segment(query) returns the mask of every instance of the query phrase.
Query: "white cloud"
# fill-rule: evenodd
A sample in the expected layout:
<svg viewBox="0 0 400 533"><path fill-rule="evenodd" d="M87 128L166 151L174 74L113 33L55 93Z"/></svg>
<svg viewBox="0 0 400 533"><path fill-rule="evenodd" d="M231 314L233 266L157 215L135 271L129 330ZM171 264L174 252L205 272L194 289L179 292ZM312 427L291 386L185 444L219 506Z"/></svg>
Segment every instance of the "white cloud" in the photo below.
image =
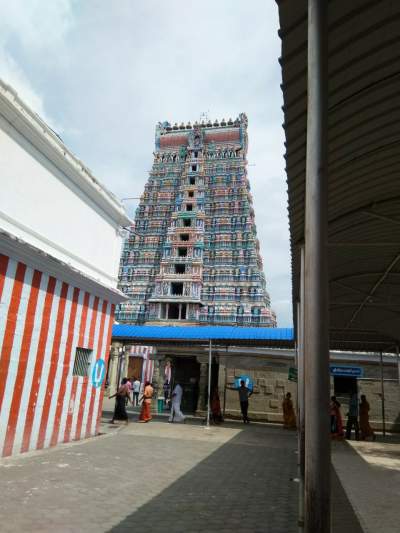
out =
<svg viewBox="0 0 400 533"><path fill-rule="evenodd" d="M162 119L177 122L198 119L202 112L208 111L211 119L233 118L244 110L249 116L249 163L249 175L252 187L258 231L272 305L277 312L279 325L291 325L290 262L289 256L286 187L284 168L279 56L278 11L275 3L256 0L246 3L239 0L204 0L200 3L177 0L121 0L113 2L55 0L43 3L39 0L15 0L5 21L0 21L0 68L4 65L18 92L22 91L33 107L58 126L66 143L118 197L140 196L151 168L155 124Z"/></svg>
<svg viewBox="0 0 400 533"><path fill-rule="evenodd" d="M15 43L19 43L28 52L33 54L47 50L49 46L58 46L63 42L65 35L71 27L73 23L72 7L74 2L70 0L53 0L50 2L45 2L38 0L0 0L0 10L2 14L0 21L0 33L3 44L9 44L11 48L17 48Z"/></svg>
<svg viewBox="0 0 400 533"><path fill-rule="evenodd" d="M30 80L24 68L27 64L21 60L21 56L27 57L36 62L40 56L44 62L48 56L47 52L51 47L60 49L67 31L72 27L71 0L53 0L44 4L39 0L14 0L10 2L6 0L0 0L0 10L1 14L0 23L0 76L3 81L12 86L23 100L53 128L62 129L48 112L45 105L45 91L34 86L35 81Z"/></svg>
<svg viewBox="0 0 400 533"><path fill-rule="evenodd" d="M12 57L0 49L0 65L1 79L17 91L22 100L28 104L36 113L46 120L46 114L43 103L43 97L37 93L24 74L20 67Z"/></svg>

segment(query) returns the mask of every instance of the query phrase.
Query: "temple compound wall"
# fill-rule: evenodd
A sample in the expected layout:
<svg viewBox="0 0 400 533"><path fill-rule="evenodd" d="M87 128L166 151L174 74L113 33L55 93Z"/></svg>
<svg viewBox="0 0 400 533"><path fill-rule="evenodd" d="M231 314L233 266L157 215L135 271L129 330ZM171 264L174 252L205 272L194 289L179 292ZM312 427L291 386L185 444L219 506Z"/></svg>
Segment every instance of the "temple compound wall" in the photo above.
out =
<svg viewBox="0 0 400 533"><path fill-rule="evenodd" d="M211 389L217 388L222 410L227 418L241 419L240 408L235 382L241 377L250 378L254 386L254 392L249 401L249 415L251 420L272 423L283 423L282 402L286 393L290 392L296 407L297 382L293 380L295 361L293 351L285 350L264 351L260 349L241 350L238 348L228 355L215 350L211 374ZM370 416L372 426L379 431L383 428L383 406L385 413L385 430L390 431L400 431L400 392L398 368L396 357L387 355L383 356L381 364L379 355L336 352L331 352L331 395L336 395L342 406L341 411L345 420L351 391L366 395L371 407ZM208 384L208 356L181 351L178 356L176 349L155 348L150 356L154 361L153 383L155 390L154 398L163 396L163 386L167 378L171 381L171 390L178 381L184 389L183 409L185 413L204 417L206 412ZM124 368L129 368L129 360L132 356L132 346L116 340L112 342L111 353L115 368L121 355L125 359ZM111 392L115 391L116 383L111 385ZM156 410L156 401L152 407ZM381 377L383 374L383 390Z"/></svg>
<svg viewBox="0 0 400 533"><path fill-rule="evenodd" d="M249 412L251 417L255 420L263 420L269 422L283 422L282 403L285 394L290 391L295 405L296 403L297 386L295 382L288 380L290 364L283 364L279 367L270 366L269 370L250 370L235 368L226 369L227 382L225 411L227 415L240 419L240 411L236 392L230 388L236 378L242 375L248 376L253 380L255 393L251 396ZM378 430L382 430L382 389L379 363L375 362L371 364L353 362L349 363L339 363L348 366L356 365L363 370L363 378L355 378L354 382L358 396L365 394L370 405L370 419L372 427ZM384 393L385 427L387 431L400 431L400 390L396 363L384 364ZM343 378L344 382L338 383L338 379L331 375L331 395L336 395L340 402L342 415L345 420L349 398L349 391L354 383L346 383L347 378ZM223 399L224 384L220 380L220 393ZM224 373L225 369L221 368L220 372Z"/></svg>
<svg viewBox="0 0 400 533"><path fill-rule="evenodd" d="M0 172L1 179L0 208L0 456L8 456L97 435L102 407L104 380L109 350L115 306L125 298L117 289L118 260L122 242L121 227L130 223L122 207L68 150L55 133L32 111L22 102L11 88L0 82Z"/></svg>

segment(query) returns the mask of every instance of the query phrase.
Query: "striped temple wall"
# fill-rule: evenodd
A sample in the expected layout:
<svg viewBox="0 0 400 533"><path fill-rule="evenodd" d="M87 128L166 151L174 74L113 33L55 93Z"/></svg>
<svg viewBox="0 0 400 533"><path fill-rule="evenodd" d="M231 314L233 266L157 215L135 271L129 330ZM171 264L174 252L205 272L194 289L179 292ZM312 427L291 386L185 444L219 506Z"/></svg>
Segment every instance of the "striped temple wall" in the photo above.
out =
<svg viewBox="0 0 400 533"><path fill-rule="evenodd" d="M106 368L109 350L115 305L92 294L0 254L0 456L7 456L38 449L95 435L98 431L103 399L104 383L92 381L94 368ZM87 376L73 376L76 347L93 350ZM104 365L96 363L97 359L103 359Z"/></svg>
<svg viewBox="0 0 400 533"><path fill-rule="evenodd" d="M146 381L153 381L154 365L154 360L150 359L150 357L154 352L154 346L133 345L128 347L128 356L132 356L141 357L143 360L141 379L142 388Z"/></svg>

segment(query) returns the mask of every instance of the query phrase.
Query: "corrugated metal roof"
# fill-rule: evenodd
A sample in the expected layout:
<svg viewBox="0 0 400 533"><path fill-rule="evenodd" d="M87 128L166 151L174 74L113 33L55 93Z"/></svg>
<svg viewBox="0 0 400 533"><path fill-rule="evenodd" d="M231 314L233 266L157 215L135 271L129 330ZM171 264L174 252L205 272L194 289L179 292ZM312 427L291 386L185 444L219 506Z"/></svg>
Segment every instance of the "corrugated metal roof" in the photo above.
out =
<svg viewBox="0 0 400 533"><path fill-rule="evenodd" d="M399 26L400 20L400 3L389 0L352 0L351 2L337 1L329 2L329 79L328 152L329 156L328 235L330 314L331 337L339 348L341 336L349 343L359 340L362 346L366 340L373 346L380 342L383 346L400 341L400 74L399 66L400 48ZM300 246L304 241L304 212L307 100L307 0L278 0L280 21L282 80L284 120L286 139L286 167L288 186L292 263L293 301L299 300Z"/></svg>
<svg viewBox="0 0 400 533"><path fill-rule="evenodd" d="M210 339L217 344L237 345L238 344L274 346L278 347L283 346L288 347L293 346L293 328L254 328L219 326L142 326L119 324L113 325L112 335L113 339L121 339L142 342L150 342L154 344L169 342L208 342Z"/></svg>

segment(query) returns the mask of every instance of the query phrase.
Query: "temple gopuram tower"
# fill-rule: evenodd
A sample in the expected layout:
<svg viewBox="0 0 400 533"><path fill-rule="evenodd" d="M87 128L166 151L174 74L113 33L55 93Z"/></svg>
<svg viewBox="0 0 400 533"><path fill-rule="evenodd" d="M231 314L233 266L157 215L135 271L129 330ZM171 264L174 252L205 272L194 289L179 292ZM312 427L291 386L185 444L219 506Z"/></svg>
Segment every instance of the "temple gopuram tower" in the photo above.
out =
<svg viewBox="0 0 400 533"><path fill-rule="evenodd" d="M270 307L257 236L249 182L247 176L247 116L241 113L236 120L181 124L172 126L167 122L157 124L153 167L136 212L135 222L125 242L120 264L119 287L131 299L118 307L116 319L121 323L204 324L258 326L276 327L276 318Z"/></svg>

